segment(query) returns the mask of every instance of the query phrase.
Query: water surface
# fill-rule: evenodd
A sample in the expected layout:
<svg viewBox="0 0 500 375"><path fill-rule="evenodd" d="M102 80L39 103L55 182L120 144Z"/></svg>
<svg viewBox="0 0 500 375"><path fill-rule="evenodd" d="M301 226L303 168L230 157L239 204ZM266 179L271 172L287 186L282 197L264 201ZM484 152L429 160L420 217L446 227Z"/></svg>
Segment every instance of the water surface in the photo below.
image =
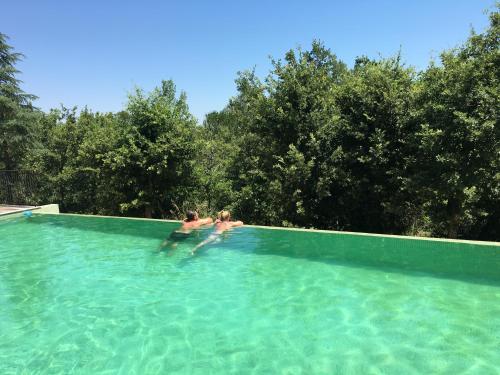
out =
<svg viewBox="0 0 500 375"><path fill-rule="evenodd" d="M157 252L158 246L177 224L134 220L48 215L36 215L30 219L22 218L0 220L0 374L388 374L500 374L500 288L497 273L499 247L454 245L444 243L247 228L235 229L193 257L189 251L211 231L202 230L169 252Z"/></svg>

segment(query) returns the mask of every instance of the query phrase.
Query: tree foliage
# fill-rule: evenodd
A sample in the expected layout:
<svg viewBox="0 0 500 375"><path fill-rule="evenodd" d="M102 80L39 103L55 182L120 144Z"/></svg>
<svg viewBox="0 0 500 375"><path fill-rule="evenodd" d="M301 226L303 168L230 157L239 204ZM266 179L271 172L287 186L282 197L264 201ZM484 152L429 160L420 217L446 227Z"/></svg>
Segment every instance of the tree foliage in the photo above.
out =
<svg viewBox="0 0 500 375"><path fill-rule="evenodd" d="M19 168L25 155L34 140L33 135L35 134L33 127L37 120L37 114L32 106L32 102L36 97L26 93L19 86L21 82L16 76L19 72L15 66L23 57L21 53L12 52L13 48L7 44L7 36L0 32L0 169L4 169L11 170Z"/></svg>
<svg viewBox="0 0 500 375"><path fill-rule="evenodd" d="M432 62L425 71L418 72L404 64L400 55L374 60L361 56L350 69L319 41L314 41L309 50L289 50L282 59L273 60L270 73L261 81L253 71L240 72L236 80L237 93L222 111L209 113L199 126L189 111L184 93L177 95L173 81L164 81L150 93L137 89L131 94L124 110L117 113L94 113L86 108L79 112L65 108L42 114L32 108L33 97L20 90L15 65L21 56L5 43L6 37L0 34L0 168L24 168L36 171L45 181L38 197L40 201L60 203L64 211L163 218L180 216L183 209L197 209L204 214L212 214L223 208L231 209L235 215L250 223L374 232L427 235L496 240L500 239L500 165L499 89L500 85L499 10L490 13L490 26L485 32L471 35L460 47L441 53L440 62Z"/></svg>

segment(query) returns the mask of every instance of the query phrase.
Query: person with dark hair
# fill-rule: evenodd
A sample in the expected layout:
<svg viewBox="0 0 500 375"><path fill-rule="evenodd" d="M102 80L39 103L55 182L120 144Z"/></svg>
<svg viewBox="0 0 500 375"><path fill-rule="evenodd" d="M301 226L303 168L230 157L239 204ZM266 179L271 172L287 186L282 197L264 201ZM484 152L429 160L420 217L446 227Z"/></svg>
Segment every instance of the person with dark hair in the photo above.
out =
<svg viewBox="0 0 500 375"><path fill-rule="evenodd" d="M178 230L183 231L188 231L201 226L211 224L213 223L213 219L209 217L207 218L200 219L198 213L195 211L188 210L186 213L186 219L183 220L183 224L181 228Z"/></svg>
<svg viewBox="0 0 500 375"><path fill-rule="evenodd" d="M213 233L209 235L207 239L198 244L192 251L192 256L200 248L210 243L215 241L222 233L234 227L240 226L244 225L242 221L231 221L231 215L229 211L223 210L218 215L215 225L215 229Z"/></svg>
<svg viewBox="0 0 500 375"><path fill-rule="evenodd" d="M160 246L160 250L166 247L171 244L173 248L176 247L179 241L187 238L191 234L192 230L201 227L201 226L213 224L213 219L209 217L207 218L200 219L198 213L195 211L188 210L186 213L186 217L183 221L181 227L171 233L168 238L164 240Z"/></svg>

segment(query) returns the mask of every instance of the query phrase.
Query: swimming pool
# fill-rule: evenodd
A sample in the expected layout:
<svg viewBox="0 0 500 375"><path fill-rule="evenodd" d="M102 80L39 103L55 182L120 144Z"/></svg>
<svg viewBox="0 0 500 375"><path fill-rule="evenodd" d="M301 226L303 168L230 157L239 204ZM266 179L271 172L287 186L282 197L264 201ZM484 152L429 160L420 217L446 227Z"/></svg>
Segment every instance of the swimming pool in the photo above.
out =
<svg viewBox="0 0 500 375"><path fill-rule="evenodd" d="M500 367L500 247L449 242L242 227L234 230L193 257L189 255L190 249L209 234L204 229L179 244L173 252L157 252L159 244L177 224L155 221L40 214L31 218L19 217L0 220L0 374L82 374L391 374L450 373L499 374Z"/></svg>

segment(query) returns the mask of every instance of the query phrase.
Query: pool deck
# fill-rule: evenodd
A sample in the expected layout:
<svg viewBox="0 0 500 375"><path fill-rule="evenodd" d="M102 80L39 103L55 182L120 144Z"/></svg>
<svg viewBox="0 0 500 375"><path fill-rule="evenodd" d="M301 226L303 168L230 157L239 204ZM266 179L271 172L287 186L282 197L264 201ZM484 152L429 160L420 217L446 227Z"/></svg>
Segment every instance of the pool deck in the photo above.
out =
<svg viewBox="0 0 500 375"><path fill-rule="evenodd" d="M17 213L29 210L37 209L39 207L35 206L31 206L13 205L0 205L0 216L15 213Z"/></svg>

